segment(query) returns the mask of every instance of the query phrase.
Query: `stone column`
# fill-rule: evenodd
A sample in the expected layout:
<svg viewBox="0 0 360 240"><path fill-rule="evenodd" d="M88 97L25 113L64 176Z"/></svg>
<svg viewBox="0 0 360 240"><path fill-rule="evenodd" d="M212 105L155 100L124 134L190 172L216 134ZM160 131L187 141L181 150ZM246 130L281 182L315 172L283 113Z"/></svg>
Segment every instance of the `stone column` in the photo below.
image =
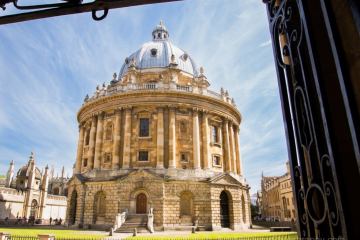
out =
<svg viewBox="0 0 360 240"><path fill-rule="evenodd" d="M223 143L224 153L224 157L223 161L225 165L225 171L227 172L231 172L231 166L230 149L229 137L229 133L228 129L229 129L228 119L226 116L224 119L223 129L224 139Z"/></svg>
<svg viewBox="0 0 360 240"><path fill-rule="evenodd" d="M241 157L240 148L240 144L239 135L240 129L238 125L236 128L234 139L235 137L235 142L236 158L236 162L237 174L242 175Z"/></svg>
<svg viewBox="0 0 360 240"><path fill-rule="evenodd" d="M198 113L199 113L197 108L193 108L192 118L193 126L193 154L194 168L197 169L201 168L200 161L200 146L199 127L199 122Z"/></svg>
<svg viewBox="0 0 360 240"><path fill-rule="evenodd" d="M169 166L167 167L172 168L176 168L176 141L175 114L175 109L177 109L173 106L172 106L170 107L169 108L170 112L169 123Z"/></svg>
<svg viewBox="0 0 360 240"><path fill-rule="evenodd" d="M89 146L88 157L88 169L93 169L94 165L94 160L95 142L96 133L97 123L97 115L93 114L95 115L92 115L91 129L90 132Z"/></svg>
<svg viewBox="0 0 360 240"><path fill-rule="evenodd" d="M234 136L233 121L229 121L229 133L230 147L230 151L231 167L232 165L231 170L232 172L236 173L236 162L235 149Z"/></svg>
<svg viewBox="0 0 360 240"><path fill-rule="evenodd" d="M83 152L84 151L83 147L84 143L84 125L85 124L81 123L79 125L79 137L78 141L77 156L75 165L75 169L74 173L77 174L81 172L81 168Z"/></svg>
<svg viewBox="0 0 360 240"><path fill-rule="evenodd" d="M202 129L203 135L203 149L204 165L204 169L206 170L210 169L211 165L211 159L209 151L210 135L208 121L208 111L204 110L203 113Z"/></svg>
<svg viewBox="0 0 360 240"><path fill-rule="evenodd" d="M130 107L132 106L126 107L125 128L124 141L123 160L123 164L122 168L126 169L130 167L130 157L131 139L131 119L132 107Z"/></svg>
<svg viewBox="0 0 360 240"><path fill-rule="evenodd" d="M120 166L120 161L119 157L120 147L120 142L121 118L121 108L116 108L115 110L114 108L115 116L115 120L113 138L113 163L112 167L115 168L121 167Z"/></svg>
<svg viewBox="0 0 360 240"><path fill-rule="evenodd" d="M163 123L164 117L163 113L164 111L164 106L157 106L158 115L157 118L157 163L156 168L164 168L164 121Z"/></svg>
<svg viewBox="0 0 360 240"><path fill-rule="evenodd" d="M94 169L99 169L101 164L101 151L103 139L103 124L105 112L104 113L103 111L98 113L98 119L96 137L95 151L94 162Z"/></svg>

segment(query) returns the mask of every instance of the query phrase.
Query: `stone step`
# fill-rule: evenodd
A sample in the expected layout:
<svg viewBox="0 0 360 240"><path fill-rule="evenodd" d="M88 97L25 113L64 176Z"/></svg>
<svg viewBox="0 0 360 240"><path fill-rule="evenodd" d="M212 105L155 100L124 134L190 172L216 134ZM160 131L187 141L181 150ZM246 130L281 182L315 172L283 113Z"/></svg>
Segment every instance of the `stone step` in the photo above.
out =
<svg viewBox="0 0 360 240"><path fill-rule="evenodd" d="M133 233L135 227L133 228L122 228L122 225L121 228L118 229L114 232L117 233ZM150 231L145 227L136 227L138 233L149 233Z"/></svg>

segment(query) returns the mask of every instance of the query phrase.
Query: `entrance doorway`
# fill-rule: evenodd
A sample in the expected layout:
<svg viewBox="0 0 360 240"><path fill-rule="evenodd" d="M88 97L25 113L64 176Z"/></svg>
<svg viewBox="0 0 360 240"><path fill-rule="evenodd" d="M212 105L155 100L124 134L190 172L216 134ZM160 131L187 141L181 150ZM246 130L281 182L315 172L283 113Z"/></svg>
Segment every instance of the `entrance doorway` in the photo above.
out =
<svg viewBox="0 0 360 240"><path fill-rule="evenodd" d="M30 216L31 218L32 216L35 220L36 216L37 204L37 202L34 198L31 203Z"/></svg>
<svg viewBox="0 0 360 240"><path fill-rule="evenodd" d="M146 195L142 193L141 193L137 196L136 213L139 214L144 214L146 213L147 199Z"/></svg>
<svg viewBox="0 0 360 240"><path fill-rule="evenodd" d="M223 191L220 196L220 213L221 227L225 228L229 228L230 226L229 210L229 206L228 197L226 193L226 192Z"/></svg>
<svg viewBox="0 0 360 240"><path fill-rule="evenodd" d="M69 224L73 225L74 223L75 225L76 218L77 202L77 192L74 190L71 196L70 204L69 219Z"/></svg>

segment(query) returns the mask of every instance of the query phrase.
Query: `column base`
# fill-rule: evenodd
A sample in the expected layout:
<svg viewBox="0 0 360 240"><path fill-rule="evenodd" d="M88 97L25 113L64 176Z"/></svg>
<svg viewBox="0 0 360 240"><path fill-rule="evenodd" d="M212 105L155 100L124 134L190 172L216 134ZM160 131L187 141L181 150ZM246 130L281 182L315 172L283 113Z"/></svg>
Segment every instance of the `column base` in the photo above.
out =
<svg viewBox="0 0 360 240"><path fill-rule="evenodd" d="M175 169L177 167L173 166L168 166L168 169Z"/></svg>
<svg viewBox="0 0 360 240"><path fill-rule="evenodd" d="M230 174L234 173L231 171L226 171L226 173Z"/></svg>
<svg viewBox="0 0 360 240"><path fill-rule="evenodd" d="M156 169L164 169L164 165L158 165L160 166L156 166Z"/></svg>
<svg viewBox="0 0 360 240"><path fill-rule="evenodd" d="M195 170L200 169L201 169L201 167L193 167L193 169L197 169Z"/></svg>
<svg viewBox="0 0 360 240"><path fill-rule="evenodd" d="M212 169L208 167L207 167L202 170L209 171Z"/></svg>
<svg viewBox="0 0 360 240"><path fill-rule="evenodd" d="M131 167L129 165L126 165L122 166L122 169L129 169Z"/></svg>

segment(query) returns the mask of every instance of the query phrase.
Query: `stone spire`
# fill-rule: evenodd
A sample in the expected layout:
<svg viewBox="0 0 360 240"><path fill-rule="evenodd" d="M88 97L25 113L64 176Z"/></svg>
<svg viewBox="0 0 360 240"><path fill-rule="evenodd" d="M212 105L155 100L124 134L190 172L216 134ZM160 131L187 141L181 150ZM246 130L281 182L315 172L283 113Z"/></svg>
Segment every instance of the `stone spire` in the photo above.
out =
<svg viewBox="0 0 360 240"><path fill-rule="evenodd" d="M14 160L12 160L12 162L10 164L9 171L8 169L6 180L5 187L9 188L11 185L12 180L14 175Z"/></svg>

